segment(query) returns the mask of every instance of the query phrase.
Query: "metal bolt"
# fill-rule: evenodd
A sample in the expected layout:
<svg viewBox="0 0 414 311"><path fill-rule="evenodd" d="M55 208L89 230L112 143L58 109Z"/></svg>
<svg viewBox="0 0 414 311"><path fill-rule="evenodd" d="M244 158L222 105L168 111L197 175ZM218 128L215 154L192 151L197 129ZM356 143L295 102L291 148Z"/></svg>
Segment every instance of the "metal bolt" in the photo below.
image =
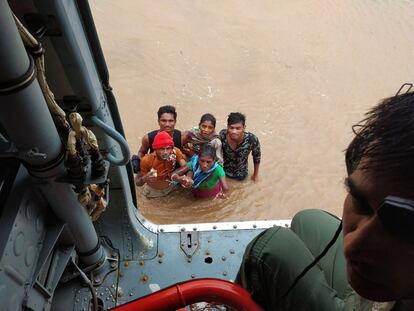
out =
<svg viewBox="0 0 414 311"><path fill-rule="evenodd" d="M132 291L129 295L129 296L133 296L133 295Z"/></svg>
<svg viewBox="0 0 414 311"><path fill-rule="evenodd" d="M217 229L217 226L215 225L214 224L213 229Z"/></svg>
<svg viewBox="0 0 414 311"><path fill-rule="evenodd" d="M105 294L102 292L99 294L102 296Z"/></svg>
<svg viewBox="0 0 414 311"><path fill-rule="evenodd" d="M179 230L182 232L186 231L185 230L185 227L183 227Z"/></svg>
<svg viewBox="0 0 414 311"><path fill-rule="evenodd" d="M162 258L164 255L164 253L163 252L159 252L158 257Z"/></svg>
<svg viewBox="0 0 414 311"><path fill-rule="evenodd" d="M233 225L233 228L236 229L237 227L237 225Z"/></svg>
<svg viewBox="0 0 414 311"><path fill-rule="evenodd" d="M129 266L129 262L127 261L125 261L124 264L125 267L128 267Z"/></svg>
<svg viewBox="0 0 414 311"><path fill-rule="evenodd" d="M228 272L227 274L227 271L223 271L223 276L227 276Z"/></svg>
<svg viewBox="0 0 414 311"><path fill-rule="evenodd" d="M208 251L206 251L205 254L206 255L208 256L209 254L210 256L210 252Z"/></svg>
<svg viewBox="0 0 414 311"><path fill-rule="evenodd" d="M113 262L110 264L111 268L116 268L117 267L117 263L115 262Z"/></svg>
<svg viewBox="0 0 414 311"><path fill-rule="evenodd" d="M140 278L141 282L145 283L146 282L148 281L148 277L149 276L145 275Z"/></svg>
<svg viewBox="0 0 414 311"><path fill-rule="evenodd" d="M234 254L236 252L232 249L230 249L230 254Z"/></svg>
<svg viewBox="0 0 414 311"><path fill-rule="evenodd" d="M199 244L196 242L194 242L194 246L197 246Z"/></svg>
<svg viewBox="0 0 414 311"><path fill-rule="evenodd" d="M159 259L158 262L159 263L161 264L163 262L162 259Z"/></svg>
<svg viewBox="0 0 414 311"><path fill-rule="evenodd" d="M164 232L164 229L162 228L160 228L160 232Z"/></svg>
<svg viewBox="0 0 414 311"><path fill-rule="evenodd" d="M187 258L192 258L192 256L193 255L189 254L188 253Z"/></svg>
<svg viewBox="0 0 414 311"><path fill-rule="evenodd" d="M138 265L139 263L139 266L144 266L145 262L143 261L139 261Z"/></svg>
<svg viewBox="0 0 414 311"><path fill-rule="evenodd" d="M99 283L101 281L100 277L97 277L94 279L94 283Z"/></svg>
<svg viewBox="0 0 414 311"><path fill-rule="evenodd" d="M188 263L191 263L192 261L191 257L190 259L189 257L187 260Z"/></svg>
<svg viewBox="0 0 414 311"><path fill-rule="evenodd" d="M193 231L197 231L197 228L195 227L194 226Z"/></svg>
<svg viewBox="0 0 414 311"><path fill-rule="evenodd" d="M223 261L227 260L226 259L225 255L224 257L223 255L221 259L223 260L221 261Z"/></svg>
<svg viewBox="0 0 414 311"><path fill-rule="evenodd" d="M114 288L115 288L115 284L112 284L111 287Z"/></svg>
<svg viewBox="0 0 414 311"><path fill-rule="evenodd" d="M255 224L254 223L253 228L257 228L257 225Z"/></svg>
<svg viewBox="0 0 414 311"><path fill-rule="evenodd" d="M191 274L191 278L195 279L194 278L197 276L195 274Z"/></svg>

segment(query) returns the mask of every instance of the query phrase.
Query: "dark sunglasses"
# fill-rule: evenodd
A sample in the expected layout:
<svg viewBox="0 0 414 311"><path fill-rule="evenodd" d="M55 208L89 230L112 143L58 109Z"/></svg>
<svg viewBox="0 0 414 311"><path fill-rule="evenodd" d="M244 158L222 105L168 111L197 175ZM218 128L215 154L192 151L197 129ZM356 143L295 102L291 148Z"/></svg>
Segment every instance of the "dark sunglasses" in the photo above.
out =
<svg viewBox="0 0 414 311"><path fill-rule="evenodd" d="M394 196L387 196L384 200L379 209L377 213L381 221L386 229L392 234L402 239L410 241L414 241L414 201Z"/></svg>

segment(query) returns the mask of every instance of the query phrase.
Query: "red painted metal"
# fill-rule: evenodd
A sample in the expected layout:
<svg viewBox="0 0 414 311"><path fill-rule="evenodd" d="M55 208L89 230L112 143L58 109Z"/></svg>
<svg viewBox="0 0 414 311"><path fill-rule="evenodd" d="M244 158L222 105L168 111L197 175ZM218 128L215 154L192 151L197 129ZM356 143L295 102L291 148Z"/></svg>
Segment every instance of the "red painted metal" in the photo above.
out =
<svg viewBox="0 0 414 311"><path fill-rule="evenodd" d="M198 279L177 284L144 297L113 309L115 311L168 311L175 310L199 302L213 302L217 304L223 304L239 311L262 311L263 309L256 304L251 298L249 293L238 285L231 282L219 279Z"/></svg>

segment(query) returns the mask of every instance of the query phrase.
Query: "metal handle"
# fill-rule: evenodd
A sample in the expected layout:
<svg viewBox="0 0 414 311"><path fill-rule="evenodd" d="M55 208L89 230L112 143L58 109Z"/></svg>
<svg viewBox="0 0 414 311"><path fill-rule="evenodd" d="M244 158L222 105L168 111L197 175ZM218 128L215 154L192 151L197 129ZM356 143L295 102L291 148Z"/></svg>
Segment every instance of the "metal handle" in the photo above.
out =
<svg viewBox="0 0 414 311"><path fill-rule="evenodd" d="M119 159L109 153L107 156L108 161L112 164L117 166L121 166L125 165L129 162L130 158L130 151L127 142L123 136L111 127L102 121L96 116L92 116L91 119L92 123L97 127L101 129L108 135L114 139L119 145L121 149L123 157L122 159Z"/></svg>

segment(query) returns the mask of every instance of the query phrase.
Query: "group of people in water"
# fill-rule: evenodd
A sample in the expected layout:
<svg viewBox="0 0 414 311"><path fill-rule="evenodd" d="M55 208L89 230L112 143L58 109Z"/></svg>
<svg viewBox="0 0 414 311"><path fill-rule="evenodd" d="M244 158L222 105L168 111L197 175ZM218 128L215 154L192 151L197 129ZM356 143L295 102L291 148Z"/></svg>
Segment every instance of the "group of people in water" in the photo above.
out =
<svg viewBox="0 0 414 311"><path fill-rule="evenodd" d="M166 196L179 185L190 189L195 198L203 199L216 198L227 198L229 194L229 187L225 177L241 181L246 179L248 175L248 160L250 152L253 158L254 168L251 179L257 182L261 157L261 150L258 138L253 134L246 131L246 116L239 112L231 112L228 116L226 129L216 132L216 119L210 112L202 115L198 126L183 132L176 129L177 113L175 107L167 105L159 108L157 113L159 129L150 132L143 137L138 153L132 160L136 174L135 182L138 187L144 186L143 192L146 197L151 198Z"/></svg>

